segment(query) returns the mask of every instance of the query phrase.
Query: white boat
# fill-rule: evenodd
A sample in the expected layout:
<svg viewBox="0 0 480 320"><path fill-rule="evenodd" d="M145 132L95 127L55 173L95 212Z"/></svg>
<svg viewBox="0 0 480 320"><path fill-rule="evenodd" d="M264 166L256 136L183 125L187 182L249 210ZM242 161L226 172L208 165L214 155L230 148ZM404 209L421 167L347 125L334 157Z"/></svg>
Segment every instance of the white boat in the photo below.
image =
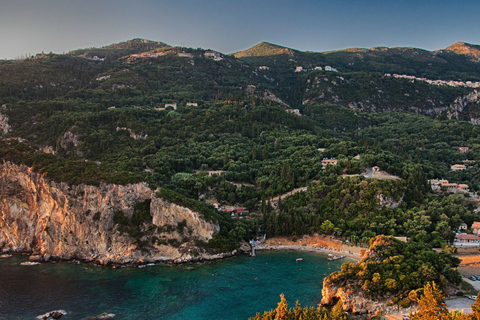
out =
<svg viewBox="0 0 480 320"><path fill-rule="evenodd" d="M9 254L2 254L1 256L0 254L0 258L8 258L13 256Z"/></svg>
<svg viewBox="0 0 480 320"><path fill-rule="evenodd" d="M300 262L303 261L303 258L298 258L297 257L296 262Z"/></svg>
<svg viewBox="0 0 480 320"><path fill-rule="evenodd" d="M20 265L25 266L30 266L37 265L41 264L39 262L35 262L27 261L28 262L24 262L20 263Z"/></svg>

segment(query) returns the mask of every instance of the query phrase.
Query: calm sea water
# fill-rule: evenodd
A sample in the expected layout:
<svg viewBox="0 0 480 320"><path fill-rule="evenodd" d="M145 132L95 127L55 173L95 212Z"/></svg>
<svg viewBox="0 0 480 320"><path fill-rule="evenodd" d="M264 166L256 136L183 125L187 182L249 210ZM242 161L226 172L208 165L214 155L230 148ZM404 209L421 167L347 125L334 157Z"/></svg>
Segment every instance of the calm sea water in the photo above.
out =
<svg viewBox="0 0 480 320"><path fill-rule="evenodd" d="M143 268L132 268L112 269L85 264L80 265L64 262L55 264L47 263L35 266L20 266L20 262L27 261L27 256L16 256L0 260L0 319L16 320L21 319L33 319L38 315L57 309L64 309L70 314L62 319L80 319L105 312L117 314L114 319L155 319L184 320L223 319L228 320L247 319L259 312L275 308L279 300L279 294L283 292L292 307L298 299L303 306L316 306L321 299L321 290L324 277L330 273L340 269L342 261L329 261L324 257L313 253L292 251L280 252L262 252L256 257L237 257L217 262L176 266L158 266ZM296 258L304 258L304 262L295 262Z"/></svg>

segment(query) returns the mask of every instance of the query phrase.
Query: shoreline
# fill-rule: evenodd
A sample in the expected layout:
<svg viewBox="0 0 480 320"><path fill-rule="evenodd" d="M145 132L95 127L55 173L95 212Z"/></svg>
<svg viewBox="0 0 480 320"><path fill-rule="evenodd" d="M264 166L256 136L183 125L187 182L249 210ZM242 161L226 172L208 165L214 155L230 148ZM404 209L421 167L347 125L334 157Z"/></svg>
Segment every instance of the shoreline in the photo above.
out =
<svg viewBox="0 0 480 320"><path fill-rule="evenodd" d="M277 251L303 251L319 253L319 254L327 256L331 254L338 256L344 256L345 258L349 258L355 261L360 261L360 254L355 253L351 251L339 250L323 247L312 246L304 245L272 245L264 244L254 249L257 251L264 251L268 250Z"/></svg>

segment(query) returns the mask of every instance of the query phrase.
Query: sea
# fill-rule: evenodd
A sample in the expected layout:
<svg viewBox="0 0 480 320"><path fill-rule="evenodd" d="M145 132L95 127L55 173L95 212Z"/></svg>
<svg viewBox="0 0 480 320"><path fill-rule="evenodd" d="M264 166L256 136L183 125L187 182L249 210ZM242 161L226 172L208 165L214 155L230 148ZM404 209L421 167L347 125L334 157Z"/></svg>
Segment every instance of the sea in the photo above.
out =
<svg viewBox="0 0 480 320"><path fill-rule="evenodd" d="M69 313L61 319L83 319L106 312L115 314L114 319L144 319L197 320L215 319L232 320L245 320L259 313L276 308L280 294L284 293L289 305L293 307L297 299L303 306L317 306L320 301L323 279L329 274L340 269L343 260L328 261L326 257L313 252L297 251L258 251L256 257L242 256L218 261L193 264L171 265L157 265L143 268L129 267L116 269L88 264L78 264L70 262L46 263L33 266L21 266L21 262L28 261L28 255L15 255L9 258L0 259L0 319L4 320L33 319L37 316L53 310L62 309ZM299 257L304 261L296 261Z"/></svg>

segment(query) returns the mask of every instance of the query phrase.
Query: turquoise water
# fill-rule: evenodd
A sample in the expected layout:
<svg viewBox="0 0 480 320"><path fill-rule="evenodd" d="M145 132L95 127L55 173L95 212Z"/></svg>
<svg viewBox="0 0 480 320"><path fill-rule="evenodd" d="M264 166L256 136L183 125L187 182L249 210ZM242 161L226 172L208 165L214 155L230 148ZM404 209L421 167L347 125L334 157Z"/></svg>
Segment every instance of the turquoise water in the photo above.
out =
<svg viewBox="0 0 480 320"><path fill-rule="evenodd" d="M340 269L342 261L329 261L324 257L313 253L292 251L284 252L262 252L255 257L237 257L222 261L199 264L189 264L178 266L158 266L142 268L130 268L112 269L85 264L79 265L66 262L53 264L47 263L35 266L19 266L20 262L26 261L28 256L16 256L0 260L0 319L32 319L36 316L55 309L63 309L70 313L64 319L80 319L105 312L117 314L114 319L179 319L201 320L206 319L245 320L259 312L275 308L279 300L279 294L283 292L292 307L297 299L304 306L310 305L315 306L321 299L321 291L323 279L327 274ZM295 262L296 258L304 258L303 262Z"/></svg>

